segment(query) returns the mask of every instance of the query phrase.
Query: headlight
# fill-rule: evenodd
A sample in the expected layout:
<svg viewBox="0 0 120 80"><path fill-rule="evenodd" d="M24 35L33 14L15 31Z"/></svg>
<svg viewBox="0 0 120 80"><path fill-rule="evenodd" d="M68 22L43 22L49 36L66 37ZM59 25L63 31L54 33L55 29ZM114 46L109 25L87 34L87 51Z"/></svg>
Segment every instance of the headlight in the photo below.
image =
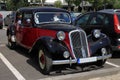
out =
<svg viewBox="0 0 120 80"><path fill-rule="evenodd" d="M67 51L66 50L63 54L64 58L68 58L70 55L71 54Z"/></svg>
<svg viewBox="0 0 120 80"><path fill-rule="evenodd" d="M93 31L93 35L95 38L99 38L101 34L100 30L97 30L97 29Z"/></svg>
<svg viewBox="0 0 120 80"><path fill-rule="evenodd" d="M65 39L65 33L63 31L59 31L57 34L58 41L59 39L61 41Z"/></svg>

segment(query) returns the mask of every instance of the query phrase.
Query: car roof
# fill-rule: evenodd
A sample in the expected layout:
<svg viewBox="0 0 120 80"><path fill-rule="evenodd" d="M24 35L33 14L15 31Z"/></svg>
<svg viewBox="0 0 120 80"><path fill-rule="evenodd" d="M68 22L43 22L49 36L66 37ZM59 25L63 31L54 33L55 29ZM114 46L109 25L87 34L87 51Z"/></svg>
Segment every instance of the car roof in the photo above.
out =
<svg viewBox="0 0 120 80"><path fill-rule="evenodd" d="M18 9L18 11L22 12L20 11L25 12L29 12L27 11L36 12L65 12L69 13L70 12L64 9L52 7L25 7Z"/></svg>
<svg viewBox="0 0 120 80"><path fill-rule="evenodd" d="M120 14L120 9L105 9L97 11L98 12L106 13L111 14L117 13Z"/></svg>

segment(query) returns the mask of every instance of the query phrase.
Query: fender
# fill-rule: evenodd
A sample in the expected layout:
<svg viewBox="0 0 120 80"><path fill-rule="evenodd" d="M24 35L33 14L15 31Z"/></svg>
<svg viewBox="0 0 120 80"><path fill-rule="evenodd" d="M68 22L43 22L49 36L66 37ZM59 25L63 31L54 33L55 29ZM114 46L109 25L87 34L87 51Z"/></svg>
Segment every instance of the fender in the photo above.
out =
<svg viewBox="0 0 120 80"><path fill-rule="evenodd" d="M88 38L90 50L92 54L96 53L96 51L104 47L108 47L111 48L110 45L111 42L110 41L109 36L108 38L105 34L101 34L101 37L97 40L96 41L92 40L92 36L90 34Z"/></svg>
<svg viewBox="0 0 120 80"><path fill-rule="evenodd" d="M29 52L32 54L39 49L39 45L40 47L41 45L45 47L50 54L56 55L60 55L65 51L68 49L63 45L59 43L61 42L59 42L52 37L42 37L40 38L39 38L33 46L31 50Z"/></svg>
<svg viewBox="0 0 120 80"><path fill-rule="evenodd" d="M8 34L15 35L15 26L14 25L10 25L7 29L7 31L6 35L8 36Z"/></svg>

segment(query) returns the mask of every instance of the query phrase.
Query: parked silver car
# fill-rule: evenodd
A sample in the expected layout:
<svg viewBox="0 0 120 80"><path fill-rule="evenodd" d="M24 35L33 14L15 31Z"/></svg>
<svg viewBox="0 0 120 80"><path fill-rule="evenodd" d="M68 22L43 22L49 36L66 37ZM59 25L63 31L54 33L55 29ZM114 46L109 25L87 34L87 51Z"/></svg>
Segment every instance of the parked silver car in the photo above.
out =
<svg viewBox="0 0 120 80"><path fill-rule="evenodd" d="M7 26L10 25L13 21L14 20L15 12L13 10L11 13L7 15L4 19L4 23L6 27Z"/></svg>

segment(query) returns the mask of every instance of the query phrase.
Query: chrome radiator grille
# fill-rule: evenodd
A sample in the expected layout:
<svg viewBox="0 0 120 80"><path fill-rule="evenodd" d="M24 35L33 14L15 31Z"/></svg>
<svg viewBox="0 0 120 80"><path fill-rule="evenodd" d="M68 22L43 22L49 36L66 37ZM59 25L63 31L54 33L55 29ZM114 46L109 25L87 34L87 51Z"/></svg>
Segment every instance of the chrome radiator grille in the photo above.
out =
<svg viewBox="0 0 120 80"><path fill-rule="evenodd" d="M69 34L70 41L71 45L72 51L73 52L75 57L78 58L83 58L88 57L88 47L87 38L85 32L81 30L82 31L78 30L73 30L75 31L71 31Z"/></svg>

